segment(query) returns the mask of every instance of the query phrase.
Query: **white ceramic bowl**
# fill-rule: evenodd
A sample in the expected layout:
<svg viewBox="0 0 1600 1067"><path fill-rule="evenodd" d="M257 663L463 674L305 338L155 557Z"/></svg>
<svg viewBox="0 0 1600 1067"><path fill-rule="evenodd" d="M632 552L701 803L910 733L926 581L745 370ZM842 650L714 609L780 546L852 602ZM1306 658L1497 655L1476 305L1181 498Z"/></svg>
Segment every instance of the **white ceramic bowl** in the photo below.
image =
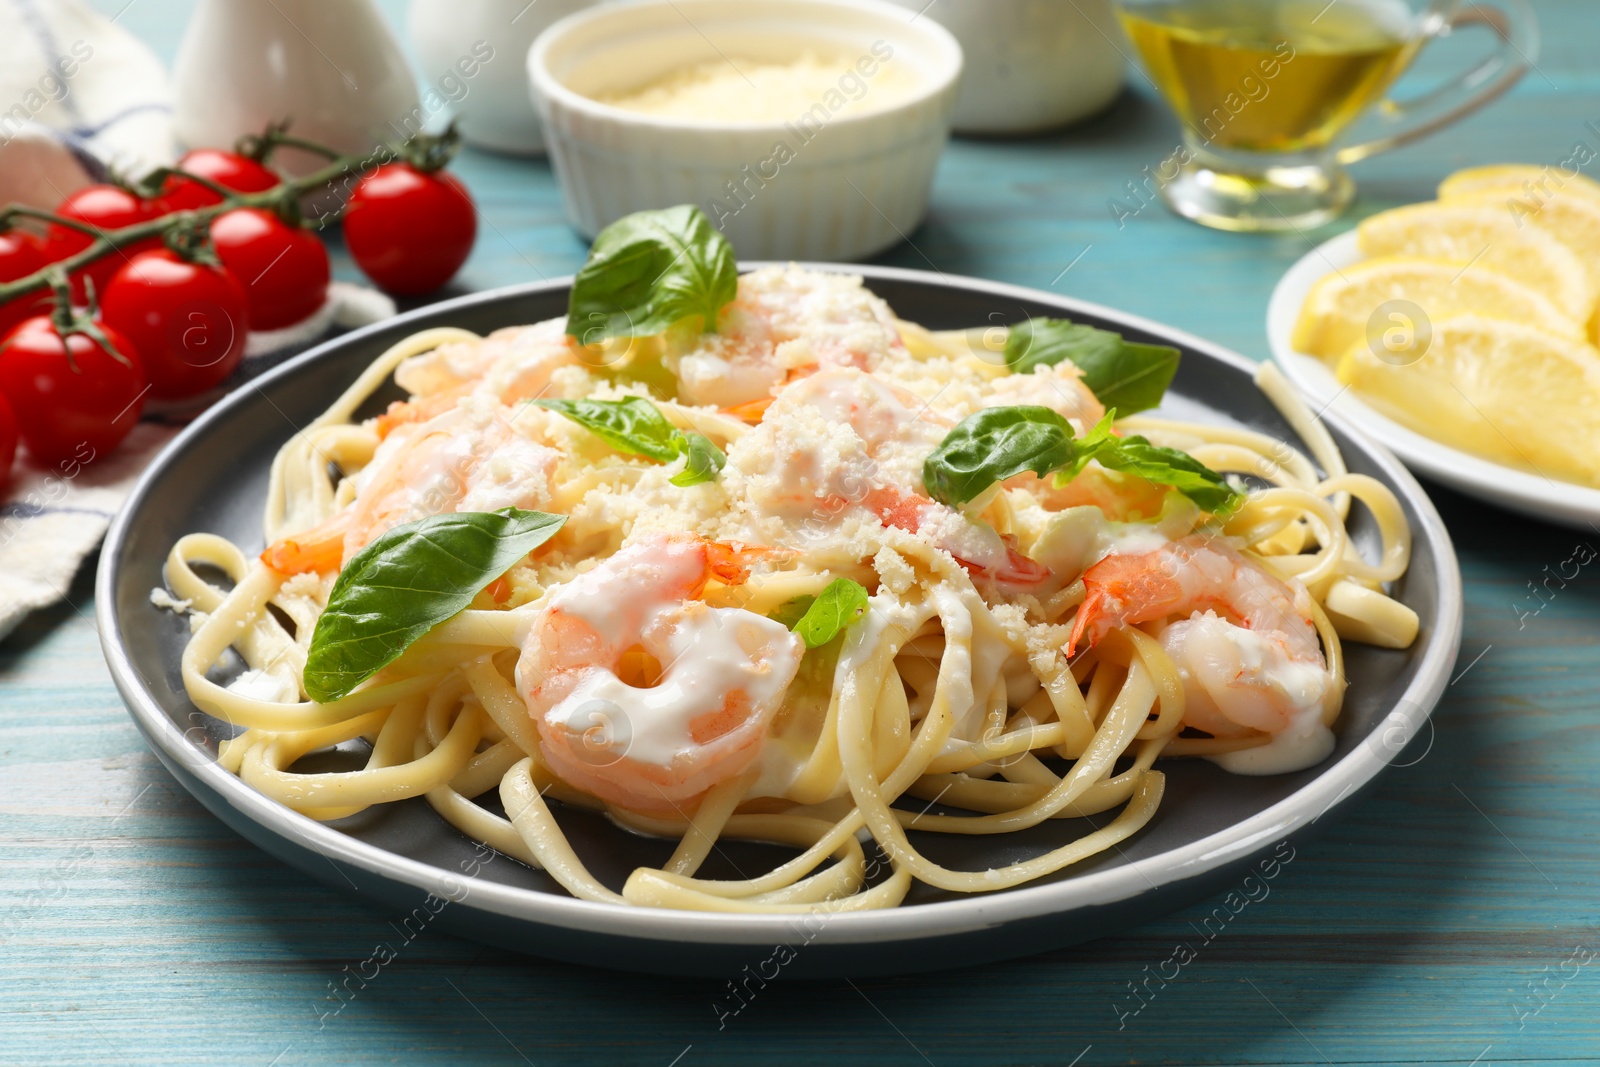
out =
<svg viewBox="0 0 1600 1067"><path fill-rule="evenodd" d="M527 57L532 89L571 222L589 238L624 214L683 203L696 203L728 235L741 259L861 259L905 239L926 214L933 173L946 140L963 58L957 41L933 20L880 0L643 0L580 12L554 24L537 38ZM597 102L593 95L632 89L681 67L721 59L784 62L806 50L861 58L860 95L871 93L872 77L894 63L917 84L909 97L880 109L856 113L831 105L834 97L797 105L793 122L730 125L645 115Z"/></svg>
<svg viewBox="0 0 1600 1067"><path fill-rule="evenodd" d="M1110 0L892 0L938 21L960 40L967 60L953 117L953 130L962 134L1009 135L1032 133L1084 120L1106 109L1122 92L1126 72L1125 39Z"/></svg>

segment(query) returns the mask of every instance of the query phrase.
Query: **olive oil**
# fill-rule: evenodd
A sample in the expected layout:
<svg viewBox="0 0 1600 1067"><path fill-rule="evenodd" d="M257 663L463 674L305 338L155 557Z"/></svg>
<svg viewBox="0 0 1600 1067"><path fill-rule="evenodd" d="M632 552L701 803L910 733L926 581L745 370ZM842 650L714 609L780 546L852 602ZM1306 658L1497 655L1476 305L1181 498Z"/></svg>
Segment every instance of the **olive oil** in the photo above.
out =
<svg viewBox="0 0 1600 1067"><path fill-rule="evenodd" d="M1128 35L1141 53L1147 72L1193 135L1215 148L1239 151L1288 153L1321 150L1379 96L1410 61L1423 36L1414 32L1411 8L1397 0L1165 0L1124 4L1121 15Z"/></svg>

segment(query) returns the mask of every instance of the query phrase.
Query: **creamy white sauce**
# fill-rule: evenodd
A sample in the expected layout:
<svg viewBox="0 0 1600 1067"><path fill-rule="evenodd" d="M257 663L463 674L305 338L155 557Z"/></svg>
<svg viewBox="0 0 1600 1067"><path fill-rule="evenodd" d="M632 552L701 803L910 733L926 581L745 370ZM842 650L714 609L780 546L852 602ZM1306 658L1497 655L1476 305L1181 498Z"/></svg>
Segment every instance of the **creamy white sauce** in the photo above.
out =
<svg viewBox="0 0 1600 1067"><path fill-rule="evenodd" d="M933 597L943 624L945 640L944 657L940 664L941 674L948 683L945 689L953 725L941 751L947 753L961 749L960 741L977 739L982 730L983 708L975 684L979 681L973 668L972 647L973 626L971 617L957 595L941 584L933 589Z"/></svg>
<svg viewBox="0 0 1600 1067"><path fill-rule="evenodd" d="M740 608L712 608L699 601L662 601L648 590L688 591L703 573L698 551L640 549L617 554L609 564L579 576L553 594L549 605L585 622L604 641L613 657L636 643L657 659L664 670L657 685L647 688L630 687L604 666L588 670L569 694L545 713L546 721L585 736L590 750L664 767L696 749L738 740L726 734L702 745L691 736L694 722L723 708L730 693L744 693L753 719L763 724L778 707L803 655L803 642L781 624Z"/></svg>
<svg viewBox="0 0 1600 1067"><path fill-rule="evenodd" d="M881 594L869 597L867 613L848 630L844 646L841 650L835 676L849 686L854 686L857 677L870 657L893 628L909 634L926 618L924 612L897 599Z"/></svg>
<svg viewBox="0 0 1600 1067"><path fill-rule="evenodd" d="M1011 564L1010 550L996 530L988 524L973 521L960 512L934 503L928 503L919 514L920 525L917 532L923 539L948 553L954 558L989 574L1003 574Z"/></svg>
<svg viewBox="0 0 1600 1067"><path fill-rule="evenodd" d="M600 565L571 579L553 592L547 604L583 621L599 636L619 652L632 644L643 630L646 612L660 605L659 590L685 590L696 584L704 569L698 552L678 550L648 551L649 546L641 545L623 549Z"/></svg>
<svg viewBox="0 0 1600 1067"><path fill-rule="evenodd" d="M840 526L861 508L882 519L882 506L899 504L893 520L925 543L941 549L963 563L990 574L1005 574L1012 563L1011 550L993 527L920 496L923 463L949 432L950 421L930 411L920 400L856 368L832 365L784 387L762 424L730 454L748 473L767 474L751 486L751 499L770 514L812 526ZM767 461L769 474L748 461L759 457ZM771 445L762 449L752 437Z"/></svg>
<svg viewBox="0 0 1600 1067"><path fill-rule="evenodd" d="M788 442L787 462L806 468L829 470L829 476L819 495L834 495L854 500L870 487L908 487L921 485L922 463L947 435L949 422L926 410L926 406L867 373L853 367L827 367L786 387L779 396L780 416L800 409L834 427L848 428L860 443L857 449L841 450L839 463L827 463L827 438L794 435Z"/></svg>
<svg viewBox="0 0 1600 1067"><path fill-rule="evenodd" d="M1321 764L1333 752L1336 742L1333 732L1318 719L1314 721L1301 723L1273 736L1267 744L1249 749L1207 757L1210 761L1231 773L1250 776L1262 776L1289 773Z"/></svg>
<svg viewBox="0 0 1600 1067"><path fill-rule="evenodd" d="M1241 628L1208 612L1168 626L1160 641L1174 661L1186 689L1186 723L1223 737L1241 727L1269 731L1273 738L1266 746L1210 757L1219 765L1237 774L1275 774L1309 767L1326 758L1333 745L1333 733L1322 723L1322 709L1335 682L1322 665L1294 658L1279 637Z"/></svg>
<svg viewBox="0 0 1600 1067"><path fill-rule="evenodd" d="M666 768L678 757L703 746L690 735L693 721L721 709L729 692L747 693L752 709L776 709L799 661L798 640L779 624L744 610L688 604L655 612L649 627L667 629L667 640L651 649L649 640L640 642L667 666L657 686L641 689L626 685L610 671L596 670L589 672L567 697L546 713L546 720L580 734L599 725L611 753ZM753 657L745 648L773 647L779 654L768 658ZM793 650L793 662L786 671L782 650Z"/></svg>
<svg viewBox="0 0 1600 1067"><path fill-rule="evenodd" d="M933 450L944 437L949 425L940 416L920 417L927 409L913 397L904 396L878 378L852 367L831 367L799 380L786 389L788 402L808 404L833 421L850 425L875 455L886 446L902 445Z"/></svg>
<svg viewBox="0 0 1600 1067"><path fill-rule="evenodd" d="M791 373L821 366L848 366L871 371L893 351L903 351L893 317L885 304L863 287L860 277L803 271L794 267L766 268L741 277L737 300L723 309L715 331L696 338L693 351L668 357L667 364L677 375L680 398L688 403L724 407L772 397Z"/></svg>

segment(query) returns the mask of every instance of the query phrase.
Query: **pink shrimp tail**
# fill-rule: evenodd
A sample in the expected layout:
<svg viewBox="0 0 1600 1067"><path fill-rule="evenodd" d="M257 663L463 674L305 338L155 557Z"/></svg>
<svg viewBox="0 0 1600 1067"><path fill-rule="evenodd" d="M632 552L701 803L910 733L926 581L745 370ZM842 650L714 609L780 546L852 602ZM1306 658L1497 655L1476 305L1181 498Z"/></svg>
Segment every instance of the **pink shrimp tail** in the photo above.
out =
<svg viewBox="0 0 1600 1067"><path fill-rule="evenodd" d="M1064 652L1069 659L1076 655L1080 642L1087 640L1086 647L1094 647L1114 625L1114 620L1110 617L1112 597L1103 587L1089 585L1089 577L1085 574L1085 582L1089 592L1079 609Z"/></svg>
<svg viewBox="0 0 1600 1067"><path fill-rule="evenodd" d="M970 570L979 570L1000 583L1022 586L1035 586L1046 580L1052 574L1049 568L1021 552L1016 546L1015 535L1001 535L1007 551L1007 560L1004 567L994 571L983 571L971 564L964 564Z"/></svg>
<svg viewBox="0 0 1600 1067"><path fill-rule="evenodd" d="M726 585L741 585L749 578L751 564L762 560L780 560L788 558L793 554L781 549L735 541L715 541L688 534L687 540L697 542L703 553L703 561L706 573L705 580L715 577ZM698 596L702 589L697 589L694 595Z"/></svg>
<svg viewBox="0 0 1600 1067"><path fill-rule="evenodd" d="M1087 637L1087 647L1092 647L1118 625L1139 623L1162 617L1183 597L1183 590L1176 578L1164 568L1150 565L1159 552L1137 555L1110 555L1090 567L1083 575L1087 596L1078 611L1065 651L1069 658L1075 654L1080 643Z"/></svg>

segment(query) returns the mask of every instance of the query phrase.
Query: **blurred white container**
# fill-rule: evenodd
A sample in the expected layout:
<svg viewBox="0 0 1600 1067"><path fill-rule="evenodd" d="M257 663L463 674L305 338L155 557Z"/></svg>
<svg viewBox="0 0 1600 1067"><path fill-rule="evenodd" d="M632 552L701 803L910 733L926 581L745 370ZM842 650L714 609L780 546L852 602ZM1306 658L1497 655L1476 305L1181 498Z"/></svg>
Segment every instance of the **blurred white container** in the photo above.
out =
<svg viewBox="0 0 1600 1067"><path fill-rule="evenodd" d="M930 0L892 0L940 22L961 42L967 60L953 121L955 132L992 135L1036 132L1087 118L1108 106L1122 90L1126 72L1124 35L1110 0Z"/></svg>
<svg viewBox="0 0 1600 1067"><path fill-rule="evenodd" d="M936 163L946 142L962 60L960 47L946 29L882 0L646 0L597 8L562 19L537 39L527 61L551 157L572 223L589 238L618 217L640 210L694 202L728 235L741 259L850 260L870 255L903 240L924 218ZM872 59L875 43L915 86L900 102L857 114L843 109L812 129L798 121L822 101L798 102L794 122L728 124L659 117L598 103L592 95L629 90L686 66L729 58L786 63L806 51Z"/></svg>
<svg viewBox="0 0 1600 1067"><path fill-rule="evenodd" d="M527 53L537 35L557 20L599 2L595 0L425 0L412 0L408 15L408 35L422 68L425 103L430 90L446 101L457 118L463 139L481 148L526 156L544 151L544 141L538 115L528 92Z"/></svg>
<svg viewBox="0 0 1600 1067"><path fill-rule="evenodd" d="M269 122L290 118L294 134L347 153L367 152L378 144L407 137L423 117L415 81L398 44L372 0L201 0L180 47L174 70L175 134L185 146L230 147L240 135L261 132ZM310 154L285 148L273 160L295 174L308 171L324 162Z"/></svg>

